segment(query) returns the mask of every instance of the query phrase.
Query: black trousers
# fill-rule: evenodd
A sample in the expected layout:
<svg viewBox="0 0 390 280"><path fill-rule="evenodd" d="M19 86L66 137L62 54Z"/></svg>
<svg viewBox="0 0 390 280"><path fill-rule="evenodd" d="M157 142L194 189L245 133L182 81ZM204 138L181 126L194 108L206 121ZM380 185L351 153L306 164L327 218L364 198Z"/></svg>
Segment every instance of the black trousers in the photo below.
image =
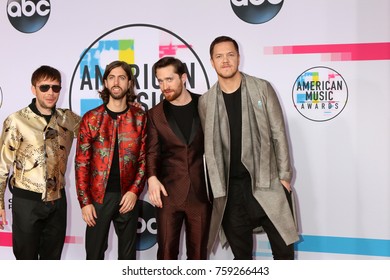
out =
<svg viewBox="0 0 390 280"><path fill-rule="evenodd" d="M253 229L261 225L268 236L274 260L288 259L289 260L294 259L294 244L286 245L284 241L277 230L260 205L252 194L250 176L239 180L231 180L229 187L227 204L224 214L222 225L235 259L240 260L249 260L253 259ZM286 189L286 194L291 208L291 196Z"/></svg>
<svg viewBox="0 0 390 280"><path fill-rule="evenodd" d="M86 246L86 260L103 260L106 251L108 247L108 238L111 222L113 222L115 231L118 238L118 260L136 260L136 236L138 223L139 209L139 203L138 200L133 210L123 214L119 213L121 194L118 192L106 192L103 204L93 203L97 214L96 225L92 227L87 226L86 233L85 248Z"/></svg>
<svg viewBox="0 0 390 280"><path fill-rule="evenodd" d="M13 252L17 260L60 260L64 244L66 232L67 214L67 204L65 192L62 193L62 198L52 202L44 202L40 200L40 194L37 194L39 199L36 200L24 198L19 196L19 192L23 193L28 191L18 190L14 189L12 203L12 228Z"/></svg>

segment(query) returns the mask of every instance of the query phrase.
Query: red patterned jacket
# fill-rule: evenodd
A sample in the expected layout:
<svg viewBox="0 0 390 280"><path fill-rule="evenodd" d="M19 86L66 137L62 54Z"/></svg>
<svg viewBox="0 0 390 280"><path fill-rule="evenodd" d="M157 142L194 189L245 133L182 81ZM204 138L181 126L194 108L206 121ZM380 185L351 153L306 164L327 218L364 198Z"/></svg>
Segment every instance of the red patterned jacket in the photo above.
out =
<svg viewBox="0 0 390 280"><path fill-rule="evenodd" d="M121 191L122 195L129 191L133 192L138 196L142 193L145 182L145 151L146 129L146 114L142 109L131 106L127 112L118 116L116 120L111 118L105 108L105 104L98 107L87 112L83 117L80 126L76 149L75 166L75 174L77 194L81 208L93 202L103 203L106 188L113 156L116 137L118 134L119 156Z"/></svg>

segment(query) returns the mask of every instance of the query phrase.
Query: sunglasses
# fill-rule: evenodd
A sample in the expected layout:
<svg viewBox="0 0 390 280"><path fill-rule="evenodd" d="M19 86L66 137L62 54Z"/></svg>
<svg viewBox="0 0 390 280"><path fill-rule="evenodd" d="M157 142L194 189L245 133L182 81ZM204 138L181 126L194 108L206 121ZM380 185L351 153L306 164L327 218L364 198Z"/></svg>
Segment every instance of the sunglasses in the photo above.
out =
<svg viewBox="0 0 390 280"><path fill-rule="evenodd" d="M47 92L51 87L53 91L53 92L58 93L60 92L61 88L61 86L59 85L52 85L44 84L39 86L39 90L42 92Z"/></svg>

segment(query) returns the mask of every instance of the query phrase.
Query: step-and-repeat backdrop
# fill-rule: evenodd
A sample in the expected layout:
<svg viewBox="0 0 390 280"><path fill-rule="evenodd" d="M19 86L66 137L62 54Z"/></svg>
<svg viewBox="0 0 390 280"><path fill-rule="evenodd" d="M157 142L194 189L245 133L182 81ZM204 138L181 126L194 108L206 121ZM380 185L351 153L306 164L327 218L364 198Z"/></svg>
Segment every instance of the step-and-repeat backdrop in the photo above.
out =
<svg viewBox="0 0 390 280"><path fill-rule="evenodd" d="M81 115L101 103L97 95L105 65L114 60L123 60L132 64L137 80L138 100L146 111L161 101L162 97L151 66L161 57L167 55L177 56L185 62L189 71L188 87L192 92L203 93L217 80L209 59L209 44L218 35L229 35L239 42L241 54L241 71L269 80L275 87L285 114L295 174L293 185L297 201L298 218L301 240L296 245L297 259L385 259L390 257L390 50L390 2L386 0L359 1L297 0L237 0L191 1L173 0L127 1L115 0L105 1L7 0L0 3L0 123L11 113L30 104L32 97L30 80L33 70L44 64L58 68L63 74L63 88L58 106L69 108ZM74 146L67 171L68 227L63 259L85 259L84 242L85 227L75 193L74 174ZM138 259L155 259L157 247L154 208L148 201L145 188L142 198L142 209L138 230ZM0 234L0 259L14 259L12 252L12 194L8 189L5 198L8 224ZM256 259L272 259L267 236L261 234L256 236L254 252ZM232 259L231 249L218 246L209 259ZM117 255L116 235L111 231L106 259L115 259ZM184 243L180 258L186 259Z"/></svg>

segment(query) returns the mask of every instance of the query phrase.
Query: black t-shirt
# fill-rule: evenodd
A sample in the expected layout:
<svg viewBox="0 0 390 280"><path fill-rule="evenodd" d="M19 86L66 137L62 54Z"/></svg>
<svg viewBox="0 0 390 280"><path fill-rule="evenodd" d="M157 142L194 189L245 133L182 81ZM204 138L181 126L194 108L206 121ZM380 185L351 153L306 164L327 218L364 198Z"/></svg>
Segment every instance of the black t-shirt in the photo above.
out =
<svg viewBox="0 0 390 280"><path fill-rule="evenodd" d="M187 104L182 106L178 106L174 105L169 102L168 103L169 109L175 120L178 126L186 140L188 145L190 137L191 132L192 124L196 110L193 100L192 100Z"/></svg>
<svg viewBox="0 0 390 280"><path fill-rule="evenodd" d="M230 151L231 155L230 162L230 178L236 178L238 179L248 175L248 172L245 167L241 162L242 142L242 125L241 90L240 86L235 92L227 94L228 93L223 93L226 108L229 120L230 134Z"/></svg>
<svg viewBox="0 0 390 280"><path fill-rule="evenodd" d="M109 176L106 188L107 193L108 192L121 192L120 177L119 155L118 134L118 132L117 132L115 144L114 149L113 159L112 162ZM124 111L120 112L113 112L109 110L106 105L106 110L112 119L117 119L119 115L124 114L128 111L129 107L127 107Z"/></svg>

